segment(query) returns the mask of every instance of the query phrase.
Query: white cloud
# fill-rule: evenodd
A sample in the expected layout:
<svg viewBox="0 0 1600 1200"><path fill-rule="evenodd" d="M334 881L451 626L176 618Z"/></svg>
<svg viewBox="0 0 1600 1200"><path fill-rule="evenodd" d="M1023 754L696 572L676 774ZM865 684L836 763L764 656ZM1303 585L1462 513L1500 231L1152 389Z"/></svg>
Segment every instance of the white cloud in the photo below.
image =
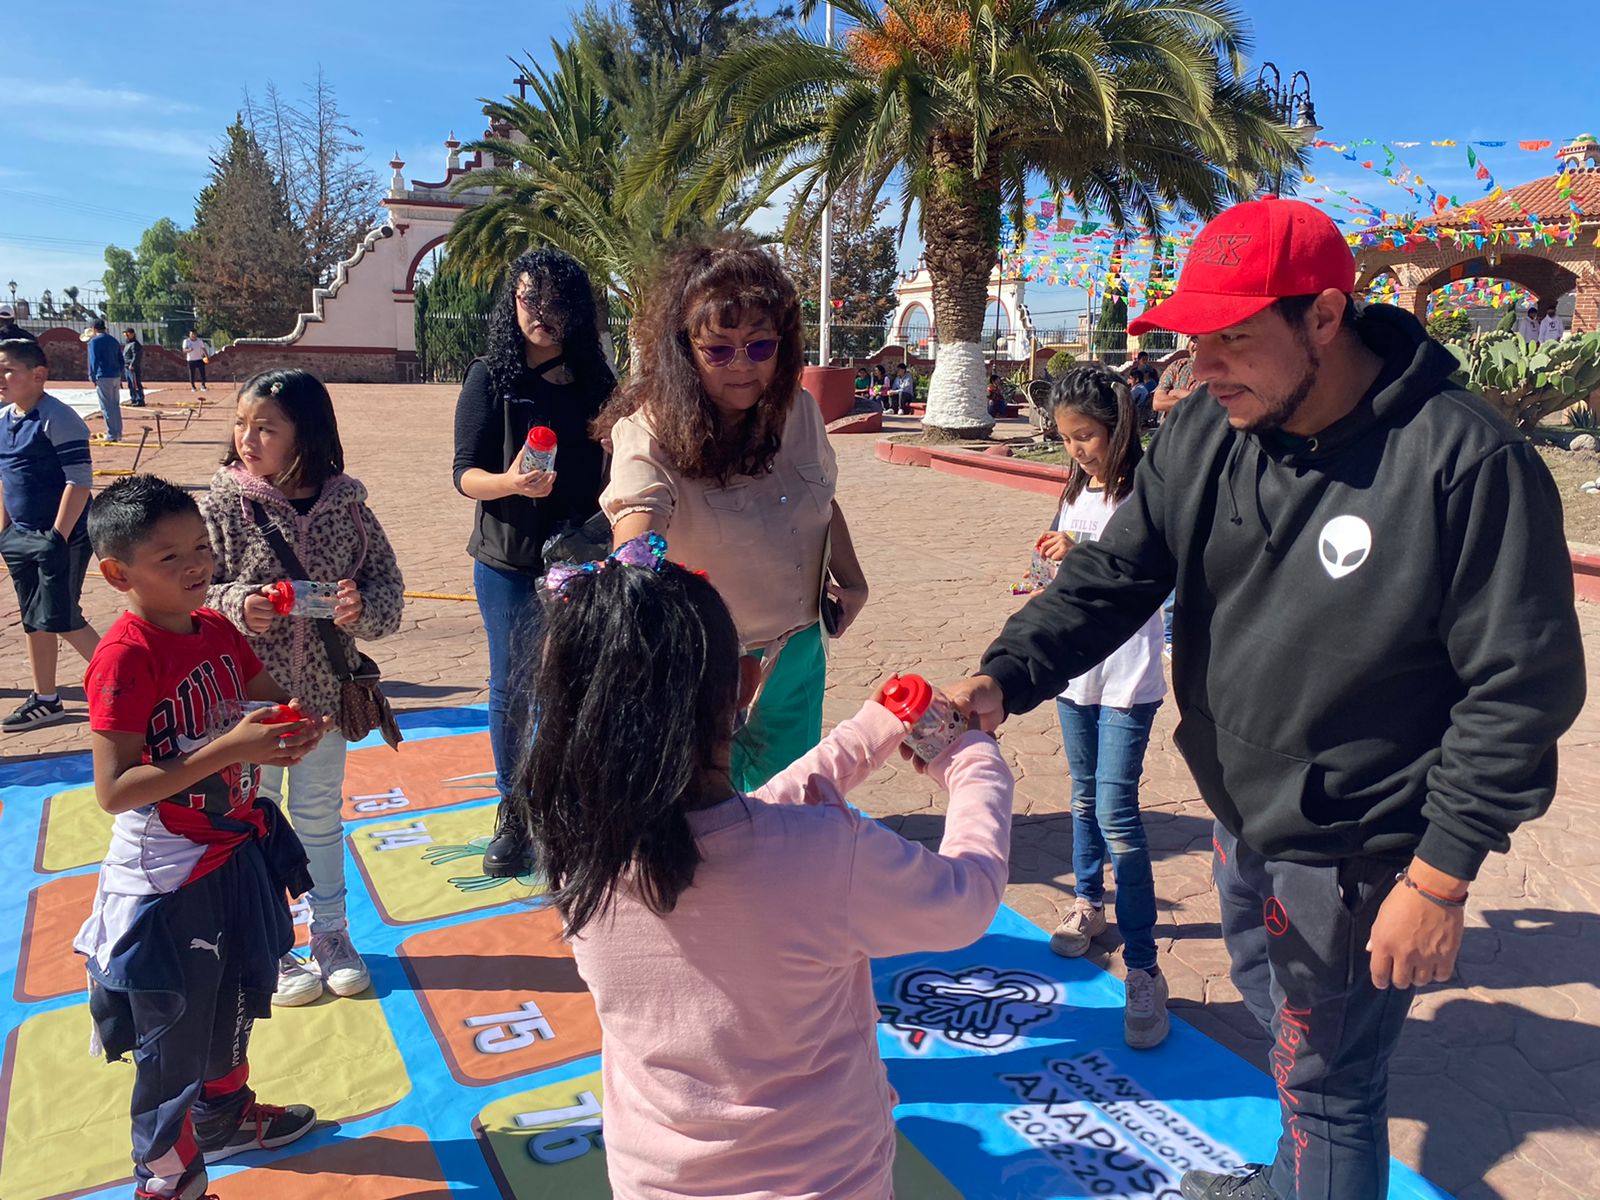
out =
<svg viewBox="0 0 1600 1200"><path fill-rule="evenodd" d="M133 154L166 158L200 165L209 161L217 139L188 130L151 125L140 126L124 124L86 123L47 123L35 129L40 140L126 151Z"/></svg>
<svg viewBox="0 0 1600 1200"><path fill-rule="evenodd" d="M103 114L109 119L131 108L158 114L173 114L199 111L196 106L175 99L129 89L97 87L77 80L32 81L0 76L0 96L10 108L34 107L56 111L67 110Z"/></svg>

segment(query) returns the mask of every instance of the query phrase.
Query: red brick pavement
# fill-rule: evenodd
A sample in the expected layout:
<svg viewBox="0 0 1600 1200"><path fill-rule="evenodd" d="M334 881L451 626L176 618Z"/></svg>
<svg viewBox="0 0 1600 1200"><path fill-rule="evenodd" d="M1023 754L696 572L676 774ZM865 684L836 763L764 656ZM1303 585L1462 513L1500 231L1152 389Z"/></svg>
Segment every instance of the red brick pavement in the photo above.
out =
<svg viewBox="0 0 1600 1200"><path fill-rule="evenodd" d="M1517 834L1510 855L1493 857L1473 891L1458 981L1421 994L1396 1059L1391 1090L1395 1154L1465 1200L1572 1200L1600 1193L1600 920L1600 702L1592 699L1563 745L1562 785L1551 815ZM841 497L873 588L873 600L852 632L833 648L826 712L829 723L848 715L889 672L913 667L938 680L965 672L1018 601L1008 593L1033 536L1049 516L1050 501L996 486L875 461L872 437L838 439ZM452 387L335 386L349 468L371 488L374 506L398 548L409 590L466 595L471 565L464 552L471 506L450 487ZM1146 761L1141 800L1156 860L1160 950L1179 1016L1257 1063L1265 1047L1230 982L1209 875L1209 819L1171 742L1173 713L1162 709ZM1049 929L1072 903L1067 773L1052 712L1041 710L1007 724L1001 744L1020 777L1008 903ZM403 709L483 700L487 655L474 604L416 598L397 635L371 647ZM852 797L915 839L936 842L942 831L942 798L925 779L894 765ZM143 464L185 485L203 489L231 427L231 403L219 389L220 401ZM0 706L26 691L26 671L14 598L2 588L0 609ZM7 740L0 747L4 757L81 752L87 745L82 719ZM91 576L84 608L102 629L117 610L111 590ZM1579 606L1587 644L1600 647L1600 607ZM106 450L95 457L102 467L126 466L132 450ZM152 405L189 398L186 388L150 392ZM1096 960L1116 972L1120 961L1101 947ZM65 693L81 713L81 689ZM890 417L890 431L911 422Z"/></svg>

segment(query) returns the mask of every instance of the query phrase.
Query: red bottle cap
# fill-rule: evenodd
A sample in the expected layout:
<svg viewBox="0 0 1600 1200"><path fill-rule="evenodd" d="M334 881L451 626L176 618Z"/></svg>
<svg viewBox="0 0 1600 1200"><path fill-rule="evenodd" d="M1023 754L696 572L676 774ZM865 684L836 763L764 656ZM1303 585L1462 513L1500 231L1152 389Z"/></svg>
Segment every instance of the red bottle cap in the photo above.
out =
<svg viewBox="0 0 1600 1200"><path fill-rule="evenodd" d="M270 711L262 719L260 723L271 725L294 723L304 720L304 714L290 704L280 704Z"/></svg>
<svg viewBox="0 0 1600 1200"><path fill-rule="evenodd" d="M534 426L529 432L526 441L527 447L540 452L547 452L557 449L557 436L553 430L544 426Z"/></svg>
<svg viewBox="0 0 1600 1200"><path fill-rule="evenodd" d="M294 601L294 588L290 581L285 580L269 585L265 590L266 596L276 612L280 615L289 615L293 609Z"/></svg>
<svg viewBox="0 0 1600 1200"><path fill-rule="evenodd" d="M910 674L902 676L892 676L884 688L882 704L898 718L913 725L925 714L932 702L934 690L927 680L917 675Z"/></svg>

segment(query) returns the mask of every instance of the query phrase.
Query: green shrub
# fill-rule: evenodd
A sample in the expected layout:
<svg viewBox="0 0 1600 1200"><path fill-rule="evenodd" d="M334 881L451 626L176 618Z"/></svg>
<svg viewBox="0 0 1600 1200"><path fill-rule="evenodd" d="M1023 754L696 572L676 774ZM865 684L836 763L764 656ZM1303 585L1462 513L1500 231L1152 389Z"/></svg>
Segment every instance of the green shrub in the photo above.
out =
<svg viewBox="0 0 1600 1200"><path fill-rule="evenodd" d="M1075 365L1076 359L1069 351L1061 350L1052 355L1046 365L1047 372L1051 379L1060 379Z"/></svg>
<svg viewBox="0 0 1600 1200"><path fill-rule="evenodd" d="M1458 310L1453 312L1437 314L1428 321L1427 330L1430 337L1437 341L1444 343L1464 341L1472 332L1472 321L1466 312Z"/></svg>

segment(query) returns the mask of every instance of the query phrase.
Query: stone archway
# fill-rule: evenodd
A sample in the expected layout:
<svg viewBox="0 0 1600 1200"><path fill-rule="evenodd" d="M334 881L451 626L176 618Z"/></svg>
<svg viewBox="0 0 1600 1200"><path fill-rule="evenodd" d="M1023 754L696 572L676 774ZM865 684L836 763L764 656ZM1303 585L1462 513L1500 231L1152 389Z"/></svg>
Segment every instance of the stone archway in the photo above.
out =
<svg viewBox="0 0 1600 1200"><path fill-rule="evenodd" d="M1424 276L1416 286L1414 313L1425 320L1428 298L1440 288L1463 279L1474 278L1502 280L1519 285L1531 293L1538 304L1551 303L1576 289L1579 280L1576 272L1550 260L1531 256L1511 254L1492 262L1483 257L1468 259Z"/></svg>

